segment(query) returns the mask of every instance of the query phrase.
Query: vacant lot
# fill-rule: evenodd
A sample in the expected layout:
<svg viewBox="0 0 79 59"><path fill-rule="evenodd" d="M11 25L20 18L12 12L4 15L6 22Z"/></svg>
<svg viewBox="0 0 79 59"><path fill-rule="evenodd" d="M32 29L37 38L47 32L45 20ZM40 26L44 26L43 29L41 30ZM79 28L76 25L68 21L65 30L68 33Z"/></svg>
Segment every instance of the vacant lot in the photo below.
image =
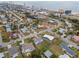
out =
<svg viewBox="0 0 79 59"><path fill-rule="evenodd" d="M54 54L57 56L58 56L64 53L61 48L57 45L52 45L51 44L50 49L53 53Z"/></svg>
<svg viewBox="0 0 79 59"><path fill-rule="evenodd" d="M58 38L54 39L51 43L50 48L49 46L50 49L53 53L54 54L57 56L58 56L64 53L60 47L59 46L59 45L62 41L59 39Z"/></svg>
<svg viewBox="0 0 79 59"><path fill-rule="evenodd" d="M48 41L43 41L42 43L36 46L39 50L44 51L48 49L50 48L48 48L50 44L50 42Z"/></svg>
<svg viewBox="0 0 79 59"><path fill-rule="evenodd" d="M32 38L28 38L24 40L24 43L29 43L33 42Z"/></svg>

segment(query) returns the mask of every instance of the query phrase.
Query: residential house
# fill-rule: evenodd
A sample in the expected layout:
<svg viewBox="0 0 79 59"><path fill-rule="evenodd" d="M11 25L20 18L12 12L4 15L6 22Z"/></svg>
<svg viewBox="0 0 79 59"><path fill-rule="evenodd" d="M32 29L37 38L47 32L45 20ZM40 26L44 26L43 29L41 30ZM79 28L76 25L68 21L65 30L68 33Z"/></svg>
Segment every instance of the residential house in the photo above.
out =
<svg viewBox="0 0 79 59"><path fill-rule="evenodd" d="M37 29L37 25L32 25L32 29Z"/></svg>
<svg viewBox="0 0 79 59"><path fill-rule="evenodd" d="M47 25L38 25L38 28L49 28L49 26Z"/></svg>
<svg viewBox="0 0 79 59"><path fill-rule="evenodd" d="M5 15L0 15L0 16L3 20L5 17Z"/></svg>
<svg viewBox="0 0 79 59"><path fill-rule="evenodd" d="M44 11L42 11L37 13L44 15L48 15L48 13Z"/></svg>
<svg viewBox="0 0 79 59"><path fill-rule="evenodd" d="M30 24L32 21L32 19L31 18L27 18L27 20Z"/></svg>
<svg viewBox="0 0 79 59"><path fill-rule="evenodd" d="M38 28L47 28L45 29L50 28L51 28L51 25L47 23L42 23L44 24L38 25Z"/></svg>
<svg viewBox="0 0 79 59"><path fill-rule="evenodd" d="M59 28L59 32L63 34L65 31L65 29L61 28Z"/></svg>
<svg viewBox="0 0 79 59"><path fill-rule="evenodd" d="M18 47L13 47L15 46L8 45L9 57L13 57L13 58L17 56L18 56L19 52Z"/></svg>
<svg viewBox="0 0 79 59"><path fill-rule="evenodd" d="M8 32L12 32L10 24L7 23L5 26L6 28L7 33Z"/></svg>
<svg viewBox="0 0 79 59"><path fill-rule="evenodd" d="M36 45L41 43L42 41L43 43L43 40L39 38L33 38L33 40Z"/></svg>
<svg viewBox="0 0 79 59"><path fill-rule="evenodd" d="M79 36L74 35L72 38L75 40L73 41L79 42Z"/></svg>
<svg viewBox="0 0 79 59"><path fill-rule="evenodd" d="M0 58L3 58L4 57L4 53L0 53Z"/></svg>
<svg viewBox="0 0 79 59"><path fill-rule="evenodd" d="M28 18L35 19L37 18L33 15L29 15L31 16L28 16Z"/></svg>
<svg viewBox="0 0 79 59"><path fill-rule="evenodd" d="M28 30L24 25L24 28L21 28L21 31L24 33Z"/></svg>
<svg viewBox="0 0 79 59"><path fill-rule="evenodd" d="M11 38L17 38L18 36L18 34L16 33L10 33Z"/></svg>
<svg viewBox="0 0 79 59"><path fill-rule="evenodd" d="M53 55L51 51L48 50L44 52L44 55L48 58L49 58Z"/></svg>
<svg viewBox="0 0 79 59"><path fill-rule="evenodd" d="M60 46L63 50L67 52L67 54L71 56L71 57L75 57L76 55L77 54L66 45L67 44L61 43Z"/></svg>
<svg viewBox="0 0 79 59"><path fill-rule="evenodd" d="M74 46L72 44L68 44L68 47L71 48Z"/></svg>
<svg viewBox="0 0 79 59"><path fill-rule="evenodd" d="M6 47L6 44L2 43L0 43L0 47Z"/></svg>
<svg viewBox="0 0 79 59"><path fill-rule="evenodd" d="M72 24L67 21L64 22L69 26L67 27L72 27Z"/></svg>
<svg viewBox="0 0 79 59"><path fill-rule="evenodd" d="M30 52L34 50L35 50L35 48L32 43L26 43L28 44L23 44L21 45L22 51L22 53Z"/></svg>
<svg viewBox="0 0 79 59"><path fill-rule="evenodd" d="M54 20L49 20L48 23L50 23L54 25L58 25L58 21Z"/></svg>
<svg viewBox="0 0 79 59"><path fill-rule="evenodd" d="M40 14L39 13L37 17L41 19L48 19L48 16L46 15Z"/></svg>
<svg viewBox="0 0 79 59"><path fill-rule="evenodd" d="M66 54L62 55L60 55L59 58L71 58Z"/></svg>
<svg viewBox="0 0 79 59"><path fill-rule="evenodd" d="M50 40L52 40L56 37L49 35L45 34L43 37Z"/></svg>
<svg viewBox="0 0 79 59"><path fill-rule="evenodd" d="M11 28L6 28L7 33L8 32L11 32Z"/></svg>

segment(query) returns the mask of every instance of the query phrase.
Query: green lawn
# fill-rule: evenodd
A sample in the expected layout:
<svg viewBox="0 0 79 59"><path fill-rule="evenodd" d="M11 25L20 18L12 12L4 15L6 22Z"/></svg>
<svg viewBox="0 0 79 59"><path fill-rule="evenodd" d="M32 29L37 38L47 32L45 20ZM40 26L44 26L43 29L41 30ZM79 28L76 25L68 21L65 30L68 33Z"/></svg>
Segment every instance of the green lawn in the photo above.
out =
<svg viewBox="0 0 79 59"><path fill-rule="evenodd" d="M9 53L4 53L4 58L9 58Z"/></svg>
<svg viewBox="0 0 79 59"><path fill-rule="evenodd" d="M3 40L1 41L5 42L9 42L11 40L8 38L3 38Z"/></svg>
<svg viewBox="0 0 79 59"><path fill-rule="evenodd" d="M59 39L61 38L57 38L53 40L51 44L54 45L52 44L58 45L63 41Z"/></svg>
<svg viewBox="0 0 79 59"><path fill-rule="evenodd" d="M64 53L61 48L57 45L52 45L51 44L50 49L54 55L55 54L57 56L58 56L62 54L64 54Z"/></svg>
<svg viewBox="0 0 79 59"><path fill-rule="evenodd" d="M9 34L7 32L3 32L1 35L3 39L3 42L9 42L10 41L9 36Z"/></svg>
<svg viewBox="0 0 79 59"><path fill-rule="evenodd" d="M41 58L41 56L42 52L39 50L37 49L31 52L31 57L34 58Z"/></svg>
<svg viewBox="0 0 79 59"><path fill-rule="evenodd" d="M11 45L16 46L20 46L18 45L22 42L20 41L18 41L15 43Z"/></svg>
<svg viewBox="0 0 79 59"><path fill-rule="evenodd" d="M58 29L54 29L51 31L56 32L58 31Z"/></svg>
<svg viewBox="0 0 79 59"><path fill-rule="evenodd" d="M4 48L0 48L0 52L2 52L7 51L7 47L2 47Z"/></svg>
<svg viewBox="0 0 79 59"><path fill-rule="evenodd" d="M23 57L20 53L17 57L16 55L16 58L23 58Z"/></svg>
<svg viewBox="0 0 79 59"><path fill-rule="evenodd" d="M59 46L59 45L62 41L61 40L57 38L58 39L55 39L52 41L50 46L49 47L49 48L52 52L54 54L57 56L61 55L59 54L64 54L64 53L60 47Z"/></svg>
<svg viewBox="0 0 79 59"><path fill-rule="evenodd" d="M29 43L33 42L32 39L33 38L28 38L24 40L25 43Z"/></svg>
<svg viewBox="0 0 79 59"><path fill-rule="evenodd" d="M43 41L42 43L36 46L39 50L43 51L47 50L50 44L50 42L48 41Z"/></svg>
<svg viewBox="0 0 79 59"><path fill-rule="evenodd" d="M44 54L42 53L49 49L50 42L48 41L44 41L40 44L36 45L36 50L33 51L32 54L33 59L34 57L38 58L42 57L39 55Z"/></svg>
<svg viewBox="0 0 79 59"><path fill-rule="evenodd" d="M31 33L25 32L24 35L26 36L30 34Z"/></svg>

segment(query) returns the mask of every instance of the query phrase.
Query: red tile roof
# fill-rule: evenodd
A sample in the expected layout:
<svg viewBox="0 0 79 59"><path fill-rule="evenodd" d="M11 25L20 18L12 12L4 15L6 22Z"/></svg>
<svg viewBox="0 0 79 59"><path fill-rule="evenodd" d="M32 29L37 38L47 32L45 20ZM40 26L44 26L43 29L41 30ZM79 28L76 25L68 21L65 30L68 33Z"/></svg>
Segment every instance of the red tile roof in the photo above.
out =
<svg viewBox="0 0 79 59"><path fill-rule="evenodd" d="M79 36L74 35L73 38L76 40L74 41L79 41Z"/></svg>

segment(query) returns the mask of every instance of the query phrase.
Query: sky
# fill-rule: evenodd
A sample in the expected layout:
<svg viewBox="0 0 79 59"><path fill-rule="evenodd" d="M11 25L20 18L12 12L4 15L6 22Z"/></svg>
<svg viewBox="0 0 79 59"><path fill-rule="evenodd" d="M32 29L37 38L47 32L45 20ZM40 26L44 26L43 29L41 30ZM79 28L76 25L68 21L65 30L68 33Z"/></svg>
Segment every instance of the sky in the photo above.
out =
<svg viewBox="0 0 79 59"><path fill-rule="evenodd" d="M15 2L14 0L14 3L20 4L24 4L24 2L26 6L32 6L32 5L36 7L46 8L51 9L55 9L53 10L61 8L70 10L78 12L79 10L79 1L17 1Z"/></svg>

